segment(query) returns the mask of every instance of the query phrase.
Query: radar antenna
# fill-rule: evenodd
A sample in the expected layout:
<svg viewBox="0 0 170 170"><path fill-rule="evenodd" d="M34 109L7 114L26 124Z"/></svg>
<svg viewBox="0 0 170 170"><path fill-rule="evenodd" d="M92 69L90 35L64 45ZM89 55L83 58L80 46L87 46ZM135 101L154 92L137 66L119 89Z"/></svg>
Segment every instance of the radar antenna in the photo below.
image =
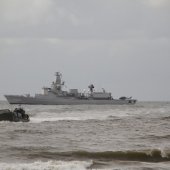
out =
<svg viewBox="0 0 170 170"><path fill-rule="evenodd" d="M93 93L94 85L92 84L87 87L89 88L91 93Z"/></svg>

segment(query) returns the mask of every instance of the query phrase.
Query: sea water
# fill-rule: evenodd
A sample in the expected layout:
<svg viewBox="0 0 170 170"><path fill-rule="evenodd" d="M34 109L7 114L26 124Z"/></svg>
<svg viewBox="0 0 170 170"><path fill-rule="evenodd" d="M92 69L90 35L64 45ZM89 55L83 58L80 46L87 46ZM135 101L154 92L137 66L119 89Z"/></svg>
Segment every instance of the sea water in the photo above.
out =
<svg viewBox="0 0 170 170"><path fill-rule="evenodd" d="M134 105L86 105L64 106L24 105L22 106L30 117L30 122L26 123L20 122L16 122L0 121L0 170L78 170L95 169L118 170L170 170L170 102L139 102ZM6 102L0 102L0 109L14 109L18 105L10 105Z"/></svg>

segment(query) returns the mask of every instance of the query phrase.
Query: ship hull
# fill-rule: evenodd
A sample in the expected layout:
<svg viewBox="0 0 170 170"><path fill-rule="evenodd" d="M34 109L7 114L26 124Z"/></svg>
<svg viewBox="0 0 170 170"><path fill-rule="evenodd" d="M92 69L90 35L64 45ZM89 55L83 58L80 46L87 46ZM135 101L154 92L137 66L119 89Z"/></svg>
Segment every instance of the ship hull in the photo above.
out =
<svg viewBox="0 0 170 170"><path fill-rule="evenodd" d="M136 102L136 100L132 99L121 100L119 99L102 100L90 99L80 99L69 97L71 98L65 97L55 97L51 98L47 96L48 97L39 97L41 98L35 97L31 97L15 95L5 95L5 96L7 100L10 104L20 104L37 105L85 105L83 104L92 105L114 105L131 104L135 104Z"/></svg>

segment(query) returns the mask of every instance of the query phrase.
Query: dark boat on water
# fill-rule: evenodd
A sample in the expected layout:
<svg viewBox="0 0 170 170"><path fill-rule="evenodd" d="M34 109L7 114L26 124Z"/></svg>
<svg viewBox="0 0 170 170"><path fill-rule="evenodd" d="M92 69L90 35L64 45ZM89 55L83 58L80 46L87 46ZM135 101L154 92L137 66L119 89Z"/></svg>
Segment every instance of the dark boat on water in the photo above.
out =
<svg viewBox="0 0 170 170"><path fill-rule="evenodd" d="M29 122L30 120L28 115L26 113L25 115L25 110L21 108L17 108L13 111L12 111L8 109L6 109L0 110L0 121L4 121L19 122Z"/></svg>

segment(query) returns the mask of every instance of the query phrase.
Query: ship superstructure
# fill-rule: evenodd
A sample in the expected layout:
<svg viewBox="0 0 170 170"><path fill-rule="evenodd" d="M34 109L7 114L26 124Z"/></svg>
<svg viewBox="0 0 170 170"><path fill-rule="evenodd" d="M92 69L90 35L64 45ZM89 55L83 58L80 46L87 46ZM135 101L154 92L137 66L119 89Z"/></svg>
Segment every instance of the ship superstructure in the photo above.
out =
<svg viewBox="0 0 170 170"><path fill-rule="evenodd" d="M29 95L23 96L25 95L5 95L6 98L10 104L34 104L53 105L63 105L92 104L100 104L98 105L107 104L135 104L137 100L130 98L122 97L118 99L113 99L111 93L107 92L103 89L102 91L98 92L94 91L94 87L95 88L93 84L88 85L89 91L88 93L84 92L82 93L77 90L79 89L71 89L68 91L64 91L63 89L63 85L64 87L65 83L62 79L62 75L60 72L56 72L56 75L55 73L56 78L55 82L52 82L51 87L43 87L43 94L37 94L33 97Z"/></svg>

